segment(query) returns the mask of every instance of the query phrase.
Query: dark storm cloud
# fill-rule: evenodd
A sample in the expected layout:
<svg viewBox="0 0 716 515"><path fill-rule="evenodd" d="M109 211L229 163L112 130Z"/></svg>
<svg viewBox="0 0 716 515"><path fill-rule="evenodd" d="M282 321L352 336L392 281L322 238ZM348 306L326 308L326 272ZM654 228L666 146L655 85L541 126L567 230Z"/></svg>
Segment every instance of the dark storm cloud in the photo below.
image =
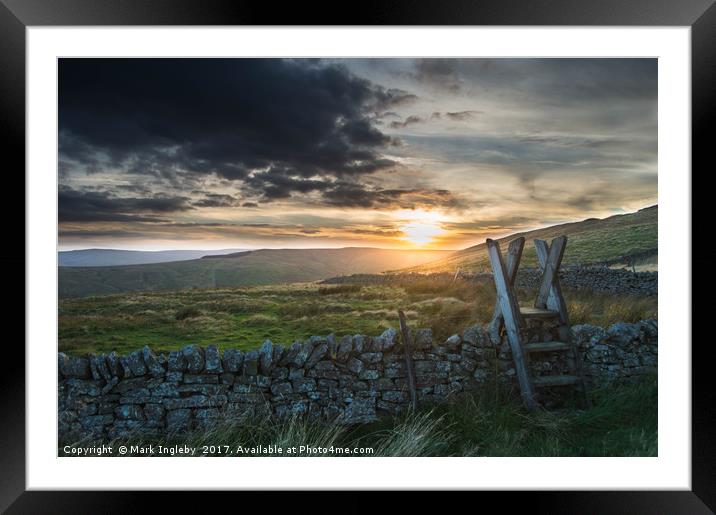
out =
<svg viewBox="0 0 716 515"><path fill-rule="evenodd" d="M93 222L162 221L161 217L156 215L166 215L191 209L187 197L156 196L149 198L125 197L115 197L105 191L80 191L65 187L61 187L58 194L58 221L63 222Z"/></svg>
<svg viewBox="0 0 716 515"><path fill-rule="evenodd" d="M447 190L439 189L377 189L368 187L362 184L350 183L340 183L323 193L324 201L331 205L347 208L369 208L374 207L384 209L393 209L397 208L410 209L425 207L458 208L462 207L462 202L455 194Z"/></svg>
<svg viewBox="0 0 716 515"><path fill-rule="evenodd" d="M209 193L204 195L202 199L192 202L192 206L197 207L230 207L238 205L238 200L234 197L230 195Z"/></svg>
<svg viewBox="0 0 716 515"><path fill-rule="evenodd" d="M324 190L330 188L330 182L322 179L306 179L299 176L291 176L291 170L284 170L272 169L266 172L257 174L250 177L245 181L249 192L255 195L261 195L264 200L287 198L294 192L305 193Z"/></svg>
<svg viewBox="0 0 716 515"><path fill-rule="evenodd" d="M61 59L59 70L59 99L60 156L87 173L113 168L184 183L211 174L231 180L245 180L258 171L271 171L273 175L262 180L252 177L249 183L254 190L266 185L265 198L280 198L292 192L302 192L311 185L291 178L359 176L395 166L394 162L381 156L382 149L394 142L374 125L375 114L411 102L416 96L398 89L387 89L351 74L342 65L303 65L299 62L274 59ZM275 175L282 175L292 180L280 181Z"/></svg>

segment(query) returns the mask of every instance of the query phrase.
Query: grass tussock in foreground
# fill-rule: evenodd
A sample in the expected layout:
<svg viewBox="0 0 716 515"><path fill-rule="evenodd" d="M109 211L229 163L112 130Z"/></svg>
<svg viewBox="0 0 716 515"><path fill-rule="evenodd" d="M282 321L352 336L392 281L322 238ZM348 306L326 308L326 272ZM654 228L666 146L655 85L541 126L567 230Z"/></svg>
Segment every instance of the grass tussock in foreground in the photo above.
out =
<svg viewBox="0 0 716 515"><path fill-rule="evenodd" d="M227 446L233 456L256 456L251 454L232 452L239 446L245 448L274 446L274 450L259 454L263 456L287 456L287 452L277 453L276 447L298 449L290 456L376 456L399 457L432 456L496 456L509 457L532 456L657 456L657 376L644 376L639 383L614 385L593 391L594 407L588 410L543 411L531 413L525 411L516 397L496 387L488 388L475 395L432 407L422 407L418 412L351 428L312 423L302 419L275 421L261 417L248 418L237 423L221 425L212 430L197 432L188 435L150 439L132 439L110 442L115 456L120 445L159 446L186 445L197 448L196 456L203 456L202 446L214 446L213 456L228 455L222 446ZM59 451L61 456L66 455L61 444Z"/></svg>
<svg viewBox="0 0 716 515"><path fill-rule="evenodd" d="M156 352L165 352L191 343L214 344L220 349L235 348L246 350L256 348L267 338L284 345L315 335L378 334L390 327L398 328L397 309L403 309L412 327L431 328L438 339L444 339L474 324L489 322L495 303L495 285L489 281L477 282L447 278L424 277L385 285L346 284L331 286L311 283L164 292L146 292L59 300L59 350L71 354L116 352L126 353L148 345ZM630 297L564 289L572 324L585 323L606 326L618 321L632 322L657 316L657 299L653 297ZM518 290L519 300L527 305L534 301L535 291Z"/></svg>

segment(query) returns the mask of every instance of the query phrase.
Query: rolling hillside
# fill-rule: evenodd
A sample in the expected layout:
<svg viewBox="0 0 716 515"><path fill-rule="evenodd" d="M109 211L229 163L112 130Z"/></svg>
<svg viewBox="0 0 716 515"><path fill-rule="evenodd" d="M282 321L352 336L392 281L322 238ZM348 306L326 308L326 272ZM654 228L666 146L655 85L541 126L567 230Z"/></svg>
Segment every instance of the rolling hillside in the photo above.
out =
<svg viewBox="0 0 716 515"><path fill-rule="evenodd" d="M522 266L533 267L537 265L533 239L549 239L562 235L568 235L568 240L563 263L578 265L607 262L619 262L630 256L639 257L643 259L653 259L657 256L658 242L658 206L654 205L629 214L616 215L603 219L587 219L579 222L567 223L530 231L514 234L498 240L504 253L507 243L522 235L527 239L522 260ZM411 272L453 272L459 268L468 271L488 271L490 266L485 243L456 252L436 261L401 270Z"/></svg>
<svg viewBox="0 0 716 515"><path fill-rule="evenodd" d="M58 266L116 266L157 263L198 259L210 254L216 255L236 253L242 249L200 250L177 250L155 251L143 251L112 249L81 249L83 250L62 251L58 252Z"/></svg>
<svg viewBox="0 0 716 515"><path fill-rule="evenodd" d="M366 248L342 248L338 249L267 249L237 253L230 256L213 256L200 259L153 264L120 266L84 267L59 267L59 294L61 298L136 291L175 290L191 288L200 288L304 282L314 281L340 275L356 273L376 273L392 269L414 266L445 257L454 251L425 251Z"/></svg>

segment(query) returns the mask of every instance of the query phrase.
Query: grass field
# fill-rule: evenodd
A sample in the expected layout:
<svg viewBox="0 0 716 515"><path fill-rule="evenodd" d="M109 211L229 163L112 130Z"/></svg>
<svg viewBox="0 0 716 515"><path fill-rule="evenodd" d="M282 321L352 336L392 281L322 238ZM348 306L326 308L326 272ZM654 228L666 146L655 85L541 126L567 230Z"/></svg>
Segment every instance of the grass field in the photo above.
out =
<svg viewBox="0 0 716 515"><path fill-rule="evenodd" d="M353 429L309 423L304 420L277 421L263 418L251 418L182 436L155 438L136 438L112 442L115 454L119 445L186 445L199 448L197 456L201 456L203 445L218 447L226 445L231 449L270 444L284 448L296 446L299 450L294 456L337 456L330 453L331 447L365 450L359 456L499 456L503 457L538 456L657 456L657 381L655 376L646 376L639 383L610 386L593 391L594 407L585 411L526 412L516 397L495 387L486 389L454 403L422 408L416 413L386 419ZM301 445L319 450L299 452ZM66 442L61 442L59 455L66 455L62 447Z"/></svg>
<svg viewBox="0 0 716 515"><path fill-rule="evenodd" d="M412 279L389 285L369 285L345 284L333 286L312 283L215 289L200 289L171 292L145 292L59 300L59 350L72 354L115 351L123 353L148 345L156 351L175 349L190 343L213 344L220 348L257 349L266 338L284 345L315 335L334 333L338 335L362 333L375 336L388 327L397 327L397 310L403 308L412 327L431 327L438 338L445 338L475 323L489 321L495 301L494 285L488 281L479 283L441 278ZM633 321L657 316L657 300L653 298L618 297L613 295L564 290L572 324L589 323L606 326L618 321ZM534 292L518 291L524 303L534 297Z"/></svg>

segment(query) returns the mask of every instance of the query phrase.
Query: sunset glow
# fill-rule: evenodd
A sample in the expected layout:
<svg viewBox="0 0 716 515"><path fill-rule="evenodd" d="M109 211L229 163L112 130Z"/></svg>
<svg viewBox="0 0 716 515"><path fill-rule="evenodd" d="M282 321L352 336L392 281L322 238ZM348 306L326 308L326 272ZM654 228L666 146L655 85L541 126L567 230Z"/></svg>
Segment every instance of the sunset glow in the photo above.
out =
<svg viewBox="0 0 716 515"><path fill-rule="evenodd" d="M460 249L497 237L538 227L637 210L657 202L657 59L59 59L59 181L58 212L60 249L98 248L151 249L380 247L395 248Z"/></svg>
<svg viewBox="0 0 716 515"><path fill-rule="evenodd" d="M398 228L404 235L403 239L414 246L419 247L425 246L434 241L435 237L446 233L439 223L444 219L444 215L436 212L422 210L402 211L398 213L398 218L409 220Z"/></svg>

